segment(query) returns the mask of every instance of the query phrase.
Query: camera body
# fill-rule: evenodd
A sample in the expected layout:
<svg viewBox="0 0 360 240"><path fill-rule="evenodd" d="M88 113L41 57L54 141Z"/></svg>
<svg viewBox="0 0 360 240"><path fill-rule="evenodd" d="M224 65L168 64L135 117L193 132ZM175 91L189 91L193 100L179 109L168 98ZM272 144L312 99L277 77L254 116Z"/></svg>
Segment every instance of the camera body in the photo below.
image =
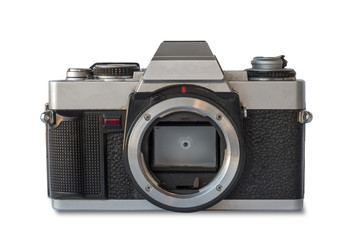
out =
<svg viewBox="0 0 360 240"><path fill-rule="evenodd" d="M313 119L311 113L305 110L305 82L295 78L295 71L287 68L284 56L270 58L258 57L253 59L252 68L244 71L223 71L206 42L171 42L165 41L160 46L147 69L141 69L138 63L97 63L88 69L68 69L66 80L49 81L49 102L41 118L46 124L47 149L48 193L56 210L150 210L163 209L182 212L189 212L207 209L222 210L297 210L302 208L304 193L304 164L305 124Z"/></svg>

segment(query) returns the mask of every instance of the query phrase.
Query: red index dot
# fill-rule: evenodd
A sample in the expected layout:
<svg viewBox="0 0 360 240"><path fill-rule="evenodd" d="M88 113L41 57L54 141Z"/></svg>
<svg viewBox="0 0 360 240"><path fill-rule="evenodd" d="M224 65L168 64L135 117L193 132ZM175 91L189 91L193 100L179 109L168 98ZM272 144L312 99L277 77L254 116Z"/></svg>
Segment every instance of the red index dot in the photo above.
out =
<svg viewBox="0 0 360 240"><path fill-rule="evenodd" d="M186 87L184 86L181 87L181 92L184 93L186 93Z"/></svg>

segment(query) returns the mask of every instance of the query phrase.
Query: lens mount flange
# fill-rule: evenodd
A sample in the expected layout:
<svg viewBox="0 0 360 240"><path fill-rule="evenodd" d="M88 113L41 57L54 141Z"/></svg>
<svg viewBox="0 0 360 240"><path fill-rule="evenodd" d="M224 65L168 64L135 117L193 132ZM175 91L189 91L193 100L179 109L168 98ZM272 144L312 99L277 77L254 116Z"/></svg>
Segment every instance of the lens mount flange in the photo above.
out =
<svg viewBox="0 0 360 240"><path fill-rule="evenodd" d="M130 134L127 147L127 163L132 176L138 188L146 198L156 205L176 211L194 211L209 207L222 199L230 189L236 177L240 163L240 143L234 127L228 117L216 107L205 101L196 98L186 97L176 97L159 102L148 109L135 123ZM209 184L202 188L200 188L198 192L184 195L170 192L160 187L148 168L141 151L141 147L145 134L155 120L176 112L190 112L211 118L221 131L224 137L226 145L223 162L217 174ZM221 118L217 117L220 113ZM151 116L150 118L144 116Z"/></svg>

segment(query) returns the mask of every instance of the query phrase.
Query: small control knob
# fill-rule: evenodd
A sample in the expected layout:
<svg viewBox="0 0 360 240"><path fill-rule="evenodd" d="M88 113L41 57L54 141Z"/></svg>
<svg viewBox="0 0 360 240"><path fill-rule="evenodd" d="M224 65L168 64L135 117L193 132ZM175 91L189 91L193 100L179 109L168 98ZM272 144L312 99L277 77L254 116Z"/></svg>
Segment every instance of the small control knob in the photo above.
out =
<svg viewBox="0 0 360 240"><path fill-rule="evenodd" d="M292 69L286 68L287 64L287 60L285 60L285 56L282 55L277 57L255 57L251 62L252 68L246 70L248 74L248 80L283 80L287 81L296 80L296 72Z"/></svg>
<svg viewBox="0 0 360 240"><path fill-rule="evenodd" d="M125 78L130 78L132 77L134 72L140 70L140 67L138 63L95 63L91 68L93 71L94 78L106 78L110 79Z"/></svg>
<svg viewBox="0 0 360 240"><path fill-rule="evenodd" d="M84 80L90 77L91 75L91 71L90 69L82 68L69 68L66 75L66 80L73 80L75 81Z"/></svg>

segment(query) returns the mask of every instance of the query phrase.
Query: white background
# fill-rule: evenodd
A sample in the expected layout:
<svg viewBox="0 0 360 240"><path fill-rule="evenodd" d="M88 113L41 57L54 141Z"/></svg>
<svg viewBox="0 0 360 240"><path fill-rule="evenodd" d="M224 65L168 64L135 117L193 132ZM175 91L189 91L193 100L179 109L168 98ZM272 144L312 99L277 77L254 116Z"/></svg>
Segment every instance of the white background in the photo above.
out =
<svg viewBox="0 0 360 240"><path fill-rule="evenodd" d="M320 239L359 239L359 177L360 173L359 142L359 29L360 16L357 1L255 1L158 1L51 1L1 1L0 6L0 62L1 106L0 131L1 135L0 168L1 199L0 210L1 223L0 239L128 239L153 238L182 239L187 238L208 239ZM307 125L306 158L306 190L304 211L299 212L203 212L188 214L165 212L59 213L52 210L47 194L45 156L45 126L38 120L47 99L47 82L51 79L64 79L67 67L89 67L93 62L110 61L137 61L145 68L162 40L207 40L225 70L250 68L250 60L257 55L271 56L285 54L289 62L288 66L295 68L298 77L307 80L307 108L315 114L313 122Z"/></svg>

